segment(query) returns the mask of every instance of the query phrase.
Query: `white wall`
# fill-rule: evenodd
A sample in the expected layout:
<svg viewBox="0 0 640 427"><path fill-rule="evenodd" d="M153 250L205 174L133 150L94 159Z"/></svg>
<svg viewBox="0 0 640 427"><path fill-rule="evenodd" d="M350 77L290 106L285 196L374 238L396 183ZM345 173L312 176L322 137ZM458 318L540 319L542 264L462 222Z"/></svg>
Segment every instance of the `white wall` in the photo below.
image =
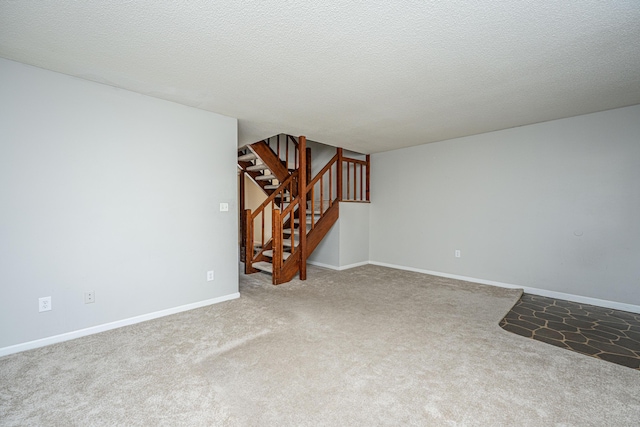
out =
<svg viewBox="0 0 640 427"><path fill-rule="evenodd" d="M336 222L318 245L314 251L308 258L308 263L335 269L339 269L340 265L340 227L339 223L340 219Z"/></svg>
<svg viewBox="0 0 640 427"><path fill-rule="evenodd" d="M375 262L476 278L640 306L640 105L489 133L373 155L370 242L371 261ZM454 258L455 249L461 250L461 258Z"/></svg>
<svg viewBox="0 0 640 427"><path fill-rule="evenodd" d="M370 203L342 202L340 205L340 217L338 221L340 222L340 267L345 268L349 266L358 265L368 263L369 259L369 231Z"/></svg>
<svg viewBox="0 0 640 427"><path fill-rule="evenodd" d="M238 290L237 239L236 120L227 117L25 65L0 59L0 349L15 345L146 314L235 294ZM53 311L38 313L38 297L51 296ZM84 305L82 293L95 290L96 303ZM219 202L229 202L230 212L219 212ZM215 269L215 281L206 282L206 271Z"/></svg>
<svg viewBox="0 0 640 427"><path fill-rule="evenodd" d="M335 155L337 151L335 147L313 141L307 140L306 144L311 150L312 162L311 175L312 179L318 174Z"/></svg>
<svg viewBox="0 0 640 427"><path fill-rule="evenodd" d="M338 219L325 237L320 243L312 255L308 258L309 263L339 270L348 268L358 265L367 264L369 260L369 226L370 204L366 203L340 202L340 214Z"/></svg>

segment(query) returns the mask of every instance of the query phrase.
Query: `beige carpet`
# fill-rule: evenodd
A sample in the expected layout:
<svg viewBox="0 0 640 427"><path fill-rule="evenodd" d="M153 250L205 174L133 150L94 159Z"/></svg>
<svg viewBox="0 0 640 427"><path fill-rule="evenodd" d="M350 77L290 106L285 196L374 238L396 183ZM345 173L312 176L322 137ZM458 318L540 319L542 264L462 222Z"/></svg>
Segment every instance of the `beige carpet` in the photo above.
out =
<svg viewBox="0 0 640 427"><path fill-rule="evenodd" d="M519 297L520 292L367 265L340 273L309 267L309 280L273 287L268 276L257 274L242 278L240 299L44 348L0 358L0 426L138 425L339 426L405 425L444 426L637 426L640 419L640 372L512 334L497 325Z"/></svg>

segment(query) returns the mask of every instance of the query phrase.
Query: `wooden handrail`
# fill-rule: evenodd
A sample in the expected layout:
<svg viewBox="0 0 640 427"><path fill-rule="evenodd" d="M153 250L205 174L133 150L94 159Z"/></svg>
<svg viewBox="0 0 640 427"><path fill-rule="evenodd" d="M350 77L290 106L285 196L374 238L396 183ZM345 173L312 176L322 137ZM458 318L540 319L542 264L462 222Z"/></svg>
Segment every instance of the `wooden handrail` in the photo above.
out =
<svg viewBox="0 0 640 427"><path fill-rule="evenodd" d="M294 198L285 209L281 210L281 215L284 216L288 214L294 209L295 205L299 204L299 198Z"/></svg>
<svg viewBox="0 0 640 427"><path fill-rule="evenodd" d="M255 210L251 215L251 219L255 219L261 211L263 211L267 205L273 201L279 194L283 193L289 183L291 183L298 175L298 171L294 171L282 184L281 182L280 186L257 208Z"/></svg>
<svg viewBox="0 0 640 427"><path fill-rule="evenodd" d="M341 200L355 202L370 202L370 155L367 155L365 160L356 159L342 156L341 161L341 166L338 168L342 171L343 167L342 165L346 165L346 197L341 193Z"/></svg>
<svg viewBox="0 0 640 427"><path fill-rule="evenodd" d="M287 135L288 139L289 139L293 142L296 147L297 149L299 145L298 143L292 135Z"/></svg>
<svg viewBox="0 0 640 427"><path fill-rule="evenodd" d="M284 169L289 170L290 164L290 156L293 155L294 170L298 169L299 143L293 136L286 134L279 134L262 140L257 143L262 143L272 151L274 155L283 165ZM284 147L281 147L281 135L284 135Z"/></svg>
<svg viewBox="0 0 640 427"><path fill-rule="evenodd" d="M365 166L367 165L367 161L353 158L343 157L343 162L356 163Z"/></svg>
<svg viewBox="0 0 640 427"><path fill-rule="evenodd" d="M316 176L311 180L307 186L307 188L311 187L316 184L321 177L329 168L333 166L333 165L338 159L338 155L336 154L323 168L320 172L318 172Z"/></svg>
<svg viewBox="0 0 640 427"><path fill-rule="evenodd" d="M324 185L324 180L325 176L328 176L329 190L329 196L328 207L332 206L334 202L339 200L338 193L336 193L336 199L333 201L333 191L332 187L333 179L333 175L332 170L333 166L339 164L339 152L316 174L307 187L305 201L309 201L311 205L311 210L312 214L311 219L311 230L315 229L316 221L315 188L316 184L320 183L319 194L320 195L319 206L320 212L318 222L325 215ZM339 166L336 166L336 174L339 175Z"/></svg>

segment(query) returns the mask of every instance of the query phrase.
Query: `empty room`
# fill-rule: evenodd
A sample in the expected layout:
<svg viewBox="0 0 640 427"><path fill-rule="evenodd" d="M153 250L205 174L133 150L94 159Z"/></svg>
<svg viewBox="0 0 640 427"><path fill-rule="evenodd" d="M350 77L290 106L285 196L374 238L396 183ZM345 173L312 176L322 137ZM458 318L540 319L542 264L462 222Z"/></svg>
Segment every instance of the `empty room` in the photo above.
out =
<svg viewBox="0 0 640 427"><path fill-rule="evenodd" d="M452 426L637 426L640 419L640 4L636 1L531 2L419 1L326 2L94 1L0 1L0 426L199 426L360 426L383 425Z"/></svg>

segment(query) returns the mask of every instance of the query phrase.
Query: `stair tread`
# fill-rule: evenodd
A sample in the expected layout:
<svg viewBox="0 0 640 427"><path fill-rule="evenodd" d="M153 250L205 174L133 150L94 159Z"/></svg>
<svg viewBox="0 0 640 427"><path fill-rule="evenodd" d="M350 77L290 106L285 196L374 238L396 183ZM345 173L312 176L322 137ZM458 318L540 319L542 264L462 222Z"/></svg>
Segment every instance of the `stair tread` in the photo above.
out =
<svg viewBox="0 0 640 427"><path fill-rule="evenodd" d="M306 222L308 225L312 224L311 215L308 215ZM294 219L294 223L297 224L301 223L300 222L299 219ZM316 221L313 222L317 222L317 219ZM315 215L318 216L320 215Z"/></svg>
<svg viewBox="0 0 640 427"><path fill-rule="evenodd" d="M273 250L266 250L268 251L264 251L263 254L264 255L271 258L273 257ZM288 252L283 252L283 259L288 259L288 258L291 254Z"/></svg>
<svg viewBox="0 0 640 427"><path fill-rule="evenodd" d="M264 170L268 169L268 166L265 164L261 163L255 165L249 166L245 169L248 171L257 171Z"/></svg>
<svg viewBox="0 0 640 427"><path fill-rule="evenodd" d="M238 156L238 161L248 161L252 160L257 159L257 156L253 153L249 153L242 155Z"/></svg>
<svg viewBox="0 0 640 427"><path fill-rule="evenodd" d="M291 234L291 228L283 228L283 233L286 234ZM306 226L307 231L310 231L311 229L311 221L309 220L306 225L307 227ZM294 234L297 236L299 233L300 228L294 228ZM299 222L293 222L296 224Z"/></svg>
<svg viewBox="0 0 640 427"><path fill-rule="evenodd" d="M271 189L275 189L279 188L280 185L274 184L268 184L270 185L266 185L264 188L268 190Z"/></svg>
<svg viewBox="0 0 640 427"><path fill-rule="evenodd" d="M285 238L283 241L283 246L287 247L291 247L291 239L289 238ZM294 246L300 245L299 244L299 239L295 238L294 239Z"/></svg>
<svg viewBox="0 0 640 427"><path fill-rule="evenodd" d="M273 273L273 266L271 263L263 261L259 261L259 262L252 263L251 266L252 267L256 269L270 273Z"/></svg>
<svg viewBox="0 0 640 427"><path fill-rule="evenodd" d="M264 181L276 179L278 178L274 175L261 175L255 178L256 181Z"/></svg>
<svg viewBox="0 0 640 427"><path fill-rule="evenodd" d="M315 202L314 205L314 213L317 215L325 212L331 207L328 202L325 201L321 207L319 202ZM311 210L311 206L309 202L307 208L307 214L310 214Z"/></svg>

